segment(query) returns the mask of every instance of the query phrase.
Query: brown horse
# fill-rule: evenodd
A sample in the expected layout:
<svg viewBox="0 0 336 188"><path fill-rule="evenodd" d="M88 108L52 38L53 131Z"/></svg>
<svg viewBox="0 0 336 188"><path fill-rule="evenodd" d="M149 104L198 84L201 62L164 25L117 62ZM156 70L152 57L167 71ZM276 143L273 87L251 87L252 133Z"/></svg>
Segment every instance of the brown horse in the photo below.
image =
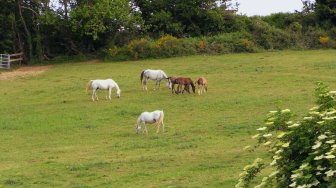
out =
<svg viewBox="0 0 336 188"><path fill-rule="evenodd" d="M208 88L208 84L207 79L203 77L199 77L195 83L196 85L197 83L198 89L198 94L201 95L204 91L207 92Z"/></svg>
<svg viewBox="0 0 336 188"><path fill-rule="evenodd" d="M169 80L172 85L171 86L172 93L176 92L174 93L178 94L182 92L187 91L189 93L190 93L189 88L191 85L194 94L195 92L195 86L191 78L187 77L168 77ZM175 92L175 84L178 84L177 92L176 90ZM182 86L184 86L184 88L182 91Z"/></svg>

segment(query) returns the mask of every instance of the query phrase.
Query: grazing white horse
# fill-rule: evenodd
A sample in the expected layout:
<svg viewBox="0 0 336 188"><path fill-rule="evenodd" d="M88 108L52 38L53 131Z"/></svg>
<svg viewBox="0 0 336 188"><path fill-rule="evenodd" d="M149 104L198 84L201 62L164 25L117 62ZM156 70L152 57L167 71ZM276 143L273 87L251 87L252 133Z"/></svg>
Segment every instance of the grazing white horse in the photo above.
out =
<svg viewBox="0 0 336 188"><path fill-rule="evenodd" d="M162 79L166 79L167 81L166 87L170 88L171 85L169 81L168 77L164 71L160 70L154 70L149 69L142 71L140 77L141 82L143 87L143 89L147 91L147 81L148 79L155 80L156 82L156 87L153 89L155 90L159 88L160 87L160 83Z"/></svg>
<svg viewBox="0 0 336 188"><path fill-rule="evenodd" d="M92 89L92 100L95 101L95 97L98 102L97 90L100 89L108 90L108 97L110 101L111 99L111 92L113 88L116 88L116 94L119 99L121 91L118 85L114 80L110 79L105 79L107 80L90 80L87 85L86 91L89 91L87 90ZM107 95L106 98L107 100Z"/></svg>
<svg viewBox="0 0 336 188"><path fill-rule="evenodd" d="M164 132L164 124L163 122L164 114L162 110L155 110L157 111L149 112L144 112L138 117L136 127L135 125L136 133L140 133L141 127L141 123L145 124L144 125L144 130L142 131L147 133L145 134L148 134L147 125L147 123L154 124L152 123L156 123L157 129L156 133L160 132L159 131L160 126L162 125L162 132Z"/></svg>

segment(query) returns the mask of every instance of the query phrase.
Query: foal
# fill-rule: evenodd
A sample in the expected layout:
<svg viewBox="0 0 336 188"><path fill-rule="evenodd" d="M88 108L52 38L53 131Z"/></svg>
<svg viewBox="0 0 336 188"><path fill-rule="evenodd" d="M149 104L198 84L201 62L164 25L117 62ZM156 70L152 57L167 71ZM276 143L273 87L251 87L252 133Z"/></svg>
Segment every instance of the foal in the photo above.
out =
<svg viewBox="0 0 336 188"><path fill-rule="evenodd" d="M176 94L186 91L189 93L190 93L189 88L189 86L191 86L194 94L195 92L195 86L192 80L190 79L192 78L186 77L169 77L169 79L172 85L171 87L172 91L172 95L174 92L174 90ZM177 91L175 91L175 84L179 84L178 85ZM182 91L182 87L184 84L184 88Z"/></svg>
<svg viewBox="0 0 336 188"><path fill-rule="evenodd" d="M208 87L208 83L206 78L202 77L199 77L197 81L194 83L197 84L198 88L198 93L200 96L203 92L207 92Z"/></svg>

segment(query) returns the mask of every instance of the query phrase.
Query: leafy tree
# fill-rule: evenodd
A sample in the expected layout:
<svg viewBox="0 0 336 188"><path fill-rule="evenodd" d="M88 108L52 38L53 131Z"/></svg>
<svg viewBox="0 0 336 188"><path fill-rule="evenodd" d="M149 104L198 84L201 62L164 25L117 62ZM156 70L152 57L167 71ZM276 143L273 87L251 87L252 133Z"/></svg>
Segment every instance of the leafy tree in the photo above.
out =
<svg viewBox="0 0 336 188"><path fill-rule="evenodd" d="M13 15L15 5L15 1L5 1L3 2L2 3L2 7L0 10L0 52L3 53L12 53L17 47L14 42L16 37L15 29L15 20L16 18L14 13Z"/></svg>
<svg viewBox="0 0 336 188"><path fill-rule="evenodd" d="M76 7L72 9L70 13L72 30L77 33L82 37L84 37L89 41L89 45L93 45L93 41L102 45L106 44L106 41L113 40L117 33L127 31L135 31L142 28L142 22L141 18L137 12L133 11L130 3L126 0L116 0L112 1L108 0L96 0L92 1L79 1Z"/></svg>
<svg viewBox="0 0 336 188"><path fill-rule="evenodd" d="M195 36L213 34L222 31L227 27L226 23L233 20L227 10L227 7L230 0L223 0L219 1L215 0L186 0L182 1L168 0L158 0L154 1L150 0L134 0L135 4L139 9L144 20L149 29L147 30L151 33L156 34L156 36L160 36L164 34L169 34L177 36Z"/></svg>
<svg viewBox="0 0 336 188"><path fill-rule="evenodd" d="M321 21L329 21L333 24L336 25L336 0L316 0L315 6L315 10L317 15Z"/></svg>
<svg viewBox="0 0 336 188"><path fill-rule="evenodd" d="M261 166L259 162L248 166L249 171L245 170L240 177L236 187L246 187L257 173L261 171L263 167L271 166L273 170L268 176L264 177L261 183L257 187L325 187L335 187L336 183L336 106L336 91L329 91L325 85L319 83L315 93L317 106L310 109L306 116L299 121L292 121L292 112L288 109L282 110L270 111L266 119L265 126L258 128L258 134L253 137L258 139L259 143L267 148L272 158L272 162L268 165Z"/></svg>

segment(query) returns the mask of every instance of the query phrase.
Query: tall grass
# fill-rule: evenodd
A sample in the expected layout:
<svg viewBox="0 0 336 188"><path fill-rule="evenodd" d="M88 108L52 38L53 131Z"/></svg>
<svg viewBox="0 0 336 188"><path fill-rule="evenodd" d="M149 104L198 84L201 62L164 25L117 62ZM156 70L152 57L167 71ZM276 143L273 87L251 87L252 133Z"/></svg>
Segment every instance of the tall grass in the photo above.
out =
<svg viewBox="0 0 336 188"><path fill-rule="evenodd" d="M313 93L315 81L322 81L335 88L335 68L334 61L336 57L334 50L320 50L318 51L288 51L250 54L232 54L221 56L199 56L128 62L77 63L57 64L41 75L0 81L0 186L35 187L209 187L231 187L235 185L242 168L256 157L248 155L241 149L251 142L250 136L262 123L266 113L278 107L289 108L299 116L308 108L313 105ZM140 72L146 68L161 69L171 76L189 76L195 79L199 76L205 76L209 82L209 92L201 96L191 94L173 95L162 83L160 91L153 91L154 82L149 82L149 93L143 92L140 83ZM163 108L165 115L165 133L155 134L155 128L150 126L148 136L135 134L135 120L142 111L150 111ZM100 102L92 102L89 93L85 93L85 86L89 79L102 79L111 77L119 84L122 91L119 100L115 97L110 101L105 100L105 92L99 90ZM261 150L259 155L266 155Z"/></svg>

